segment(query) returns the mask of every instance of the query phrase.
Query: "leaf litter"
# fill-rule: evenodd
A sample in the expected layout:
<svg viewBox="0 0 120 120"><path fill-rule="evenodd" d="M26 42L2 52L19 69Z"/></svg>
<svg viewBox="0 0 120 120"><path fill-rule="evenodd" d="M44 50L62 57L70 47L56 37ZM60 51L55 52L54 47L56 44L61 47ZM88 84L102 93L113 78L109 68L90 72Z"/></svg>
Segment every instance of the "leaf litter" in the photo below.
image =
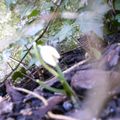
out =
<svg viewBox="0 0 120 120"><path fill-rule="evenodd" d="M66 66L70 66L64 72L65 77L79 96L80 96L80 109L78 109L74 108L74 106L67 97L59 93L55 92L48 91L47 89L41 87L37 84L33 87L32 87L35 82L26 77L25 80L24 85L22 84L22 80L20 84L13 85L11 81L11 80L5 82L4 86L0 86L1 90L0 105L0 120L14 119L19 120L29 120L27 119L35 120L39 119L40 120L60 119L67 120L77 120L77 114L79 117L84 115L85 114L89 115L88 111L84 112L84 104L89 105L83 102L86 96L86 91L88 91L97 85L97 79L93 79L96 78L101 78L101 76L107 75L107 80L109 80L109 90L107 91L110 97L106 100L108 101L104 103L107 105L102 107L100 114L99 112L99 116L102 120L107 119L107 120L112 119L116 119L120 117L119 113L120 103L119 88L120 84L119 80L120 76L119 74L120 46L117 42L113 44L107 46L102 53L102 58L99 60L92 61L86 60L88 61L82 62L85 58L83 56L81 60L81 55L85 53L83 49L81 53L81 49L79 48L76 49L67 53L63 54L61 59L60 62L63 69L65 70ZM62 87L55 77L50 78L53 75L48 75L47 79L45 82L48 86L60 88ZM102 65L105 67L99 68L98 68L96 64L98 64L98 63L103 60ZM24 89L33 90L32 95L30 91L26 92L25 93ZM28 84L28 82L26 81L28 81L33 84ZM35 67L33 71L37 71ZM35 76L39 76L36 72ZM43 67L42 69L41 67L42 72L44 71ZM82 117L78 119L81 120ZM38 95L37 97L34 95ZM78 63L75 62L77 61ZM20 89L17 88L22 88ZM103 89L102 87L101 90ZM67 106L72 106L70 107Z"/></svg>

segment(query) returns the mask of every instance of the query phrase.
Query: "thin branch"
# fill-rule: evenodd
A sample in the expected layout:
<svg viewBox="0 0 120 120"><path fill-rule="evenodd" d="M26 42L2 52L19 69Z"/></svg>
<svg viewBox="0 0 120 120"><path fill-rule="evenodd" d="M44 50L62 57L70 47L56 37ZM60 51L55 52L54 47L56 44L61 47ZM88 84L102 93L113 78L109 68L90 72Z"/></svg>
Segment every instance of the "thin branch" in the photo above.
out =
<svg viewBox="0 0 120 120"><path fill-rule="evenodd" d="M14 89L19 91L24 92L28 94L30 94L42 101L46 107L48 105L48 101L42 96L36 93L26 89L17 87L13 87ZM48 114L49 117L53 119L62 120L78 120L67 116L66 116L58 114L55 114L49 111Z"/></svg>
<svg viewBox="0 0 120 120"><path fill-rule="evenodd" d="M25 46L26 50L24 51L28 51L28 48L26 44ZM30 51L29 54L31 58L32 56L31 52Z"/></svg>
<svg viewBox="0 0 120 120"><path fill-rule="evenodd" d="M8 66L10 67L12 71L14 70L10 64L11 63L7 62Z"/></svg>
<svg viewBox="0 0 120 120"><path fill-rule="evenodd" d="M29 52L32 48L32 46L31 46L23 57L13 70L14 71L12 71L5 77L4 81L6 81L13 73L13 72L17 70L20 65L26 57Z"/></svg>
<svg viewBox="0 0 120 120"><path fill-rule="evenodd" d="M57 114L51 113L53 112L48 112L49 117L56 120L56 119L59 120L79 120L77 119L63 115Z"/></svg>
<svg viewBox="0 0 120 120"><path fill-rule="evenodd" d="M20 63L20 61L12 57L10 57L11 60L17 63ZM21 65L24 67L28 65L22 62L21 62L20 66Z"/></svg>
<svg viewBox="0 0 120 120"><path fill-rule="evenodd" d="M46 107L48 104L47 100L42 96L36 93L31 91L24 88L17 87L13 87L15 90L20 91L25 93L30 94L37 98L43 102Z"/></svg>

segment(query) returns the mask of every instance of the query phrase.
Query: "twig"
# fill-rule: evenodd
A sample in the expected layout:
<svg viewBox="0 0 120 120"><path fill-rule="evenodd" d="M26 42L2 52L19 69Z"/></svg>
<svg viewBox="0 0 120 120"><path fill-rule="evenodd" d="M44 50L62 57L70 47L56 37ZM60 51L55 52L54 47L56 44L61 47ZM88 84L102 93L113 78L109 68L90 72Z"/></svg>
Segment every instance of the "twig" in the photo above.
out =
<svg viewBox="0 0 120 120"><path fill-rule="evenodd" d="M56 120L56 119L59 120L79 120L77 119L63 115L57 114L51 113L53 112L48 112L49 117Z"/></svg>
<svg viewBox="0 0 120 120"><path fill-rule="evenodd" d="M10 57L11 60L17 63L20 63L20 64L21 65L24 67L28 65L22 62L21 63L20 62L20 61L12 57Z"/></svg>
<svg viewBox="0 0 120 120"><path fill-rule="evenodd" d="M46 107L48 105L48 101L42 96L36 93L26 89L17 87L13 87L14 89L19 91L24 92L28 94L30 94L42 101ZM57 114L51 113L53 112L48 112L48 116L53 119L62 120L78 120L67 116Z"/></svg>
<svg viewBox="0 0 120 120"><path fill-rule="evenodd" d="M66 77L66 74L70 73L70 72L75 70L77 68L81 66L89 61L89 59L87 59L82 61L81 61L71 67L64 71L63 72L63 73ZM55 77L54 77L50 79L45 82L45 84L49 84L47 85L51 86L59 80Z"/></svg>
<svg viewBox="0 0 120 120"><path fill-rule="evenodd" d="M14 71L12 71L5 77L4 81L6 81L13 73L13 72L17 70L17 69L23 61L29 52L32 48L32 46L31 46L23 57L13 70Z"/></svg>
<svg viewBox="0 0 120 120"><path fill-rule="evenodd" d="M14 70L10 64L11 63L7 62L8 66L10 67L12 71Z"/></svg>
<svg viewBox="0 0 120 120"><path fill-rule="evenodd" d="M26 50L24 51L28 51L28 47L29 46L25 45ZM29 54L31 58L32 56L31 52L30 51Z"/></svg>
<svg viewBox="0 0 120 120"><path fill-rule="evenodd" d="M46 107L48 104L47 100L42 96L41 96L36 93L31 91L24 88L16 87L13 86L14 89L18 91L24 92L25 93L30 94L37 98L43 102Z"/></svg>

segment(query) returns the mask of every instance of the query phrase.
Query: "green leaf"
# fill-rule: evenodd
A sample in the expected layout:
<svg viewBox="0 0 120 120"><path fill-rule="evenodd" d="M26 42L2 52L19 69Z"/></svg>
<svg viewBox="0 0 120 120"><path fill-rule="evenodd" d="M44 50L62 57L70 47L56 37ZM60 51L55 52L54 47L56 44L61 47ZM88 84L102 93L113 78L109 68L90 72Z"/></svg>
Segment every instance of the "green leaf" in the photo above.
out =
<svg viewBox="0 0 120 120"><path fill-rule="evenodd" d="M45 41L43 41L39 40L38 42L37 40L37 45L44 45L45 43Z"/></svg>
<svg viewBox="0 0 120 120"><path fill-rule="evenodd" d="M32 11L28 17L28 18L36 16L40 13L40 11L36 9Z"/></svg>
<svg viewBox="0 0 120 120"><path fill-rule="evenodd" d="M73 33L73 29L72 25L66 24L62 26L61 25L61 30L59 31L58 32L54 37L51 37L50 36L49 41L55 45L57 44L55 43L61 42L67 38L69 38Z"/></svg>
<svg viewBox="0 0 120 120"><path fill-rule="evenodd" d="M117 14L115 18L120 24L120 14Z"/></svg>
<svg viewBox="0 0 120 120"><path fill-rule="evenodd" d="M21 67L20 70L21 73L26 74L26 69L23 67Z"/></svg>
<svg viewBox="0 0 120 120"><path fill-rule="evenodd" d="M23 78L24 77L21 73L20 71L18 71L14 72L14 74L12 75L12 79L15 80L17 80L19 78Z"/></svg>
<svg viewBox="0 0 120 120"><path fill-rule="evenodd" d="M29 25L25 26L25 27L22 31L25 36L28 37L36 35L36 34L44 28L44 22L40 21L41 22L37 21Z"/></svg>
<svg viewBox="0 0 120 120"><path fill-rule="evenodd" d="M26 76L26 69L23 67L21 67L19 71L14 72L13 76L12 74L12 79L15 80L17 80L19 78L23 78L24 76L25 74Z"/></svg>

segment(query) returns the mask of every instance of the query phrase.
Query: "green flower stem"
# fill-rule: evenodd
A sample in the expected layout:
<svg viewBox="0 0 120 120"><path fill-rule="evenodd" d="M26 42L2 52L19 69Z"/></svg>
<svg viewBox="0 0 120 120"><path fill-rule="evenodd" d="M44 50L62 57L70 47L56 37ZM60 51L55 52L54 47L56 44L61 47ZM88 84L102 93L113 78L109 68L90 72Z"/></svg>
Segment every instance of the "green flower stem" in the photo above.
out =
<svg viewBox="0 0 120 120"><path fill-rule="evenodd" d="M35 81L43 87L52 92L56 92L65 94L65 91L63 90L54 88L47 85L42 81L40 80Z"/></svg>
<svg viewBox="0 0 120 120"><path fill-rule="evenodd" d="M61 70L59 66L57 64L56 69L59 74L59 76L58 77L61 83L62 84L67 95L71 97L72 96L76 96L75 93L70 86L66 80L65 81L64 75Z"/></svg>
<svg viewBox="0 0 120 120"><path fill-rule="evenodd" d="M45 68L56 77L59 78L60 81L63 86L65 92L67 96L71 97L72 100L75 104L78 99L75 93L69 85L65 79L63 74L59 66L57 64L56 68L57 72L52 68L45 63L42 58L40 54L39 50L36 45L36 44L33 45L36 55L36 56L40 62L44 67Z"/></svg>

